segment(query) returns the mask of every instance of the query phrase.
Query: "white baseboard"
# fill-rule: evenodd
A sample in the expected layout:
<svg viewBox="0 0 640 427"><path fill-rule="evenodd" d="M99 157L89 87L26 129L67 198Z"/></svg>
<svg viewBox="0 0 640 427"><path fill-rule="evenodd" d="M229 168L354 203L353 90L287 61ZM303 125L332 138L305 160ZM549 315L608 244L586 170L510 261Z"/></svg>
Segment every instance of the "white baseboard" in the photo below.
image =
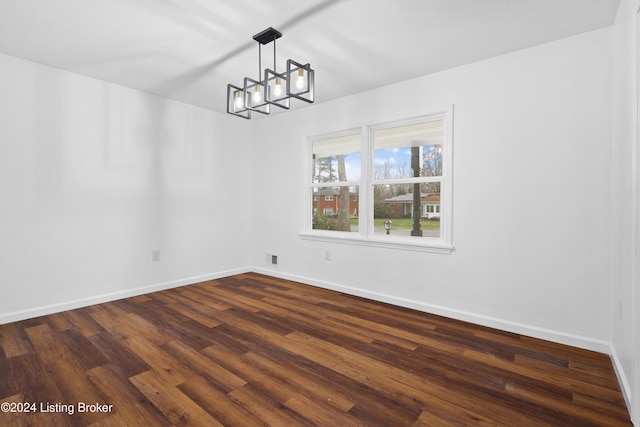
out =
<svg viewBox="0 0 640 427"><path fill-rule="evenodd" d="M329 282L317 280L307 277L283 273L277 269L258 267L245 267L204 275L181 279L174 281L146 286L60 303L7 313L0 315L0 324L13 322L120 299L215 279L253 271L259 273L358 296L456 319L511 332L604 353L612 354L612 349L608 342L524 324L504 320L478 314L410 300L389 295Z"/></svg>
<svg viewBox="0 0 640 427"><path fill-rule="evenodd" d="M618 357L615 347L610 346L609 352L612 362L622 393L624 397L626 406L629 411L632 418L632 422L635 424L639 422L639 420L633 420L634 411L633 410L631 395L632 396L629 380L626 375L622 367L622 365Z"/></svg>
<svg viewBox="0 0 640 427"><path fill-rule="evenodd" d="M349 294L417 310L447 317L518 334L603 353L610 354L611 348L609 342L582 336L505 320L479 314L410 300L380 293L329 282L317 280L306 277L283 273L281 271L268 268L254 267L252 271L263 274Z"/></svg>
<svg viewBox="0 0 640 427"><path fill-rule="evenodd" d="M2 314L0 316L0 324L4 324L74 309L140 295L163 290L220 278L248 272L253 270L248 268L241 268L193 277L120 291L101 295L38 307Z"/></svg>

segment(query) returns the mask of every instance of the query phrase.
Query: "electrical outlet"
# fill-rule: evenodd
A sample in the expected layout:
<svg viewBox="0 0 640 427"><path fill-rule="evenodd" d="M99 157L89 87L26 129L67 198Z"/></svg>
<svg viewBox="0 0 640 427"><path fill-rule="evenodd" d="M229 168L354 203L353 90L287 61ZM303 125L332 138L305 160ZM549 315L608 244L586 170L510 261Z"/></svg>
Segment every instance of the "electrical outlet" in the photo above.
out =
<svg viewBox="0 0 640 427"><path fill-rule="evenodd" d="M160 250L152 250L151 255L152 260L153 262L157 262L160 261Z"/></svg>
<svg viewBox="0 0 640 427"><path fill-rule="evenodd" d="M332 255L330 250L325 250L325 259L326 261L330 261Z"/></svg>

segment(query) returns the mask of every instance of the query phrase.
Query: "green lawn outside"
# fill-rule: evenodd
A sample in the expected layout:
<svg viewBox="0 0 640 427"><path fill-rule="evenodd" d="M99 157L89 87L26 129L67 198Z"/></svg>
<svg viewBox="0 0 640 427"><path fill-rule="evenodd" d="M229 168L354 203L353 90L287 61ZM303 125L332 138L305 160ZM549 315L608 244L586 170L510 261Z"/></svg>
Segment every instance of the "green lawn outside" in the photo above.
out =
<svg viewBox="0 0 640 427"><path fill-rule="evenodd" d="M392 223L392 229L413 229L413 219L409 218L397 218L395 219L391 219ZM425 230L440 230L440 220L421 220L421 228ZM374 227L384 227L384 223L385 219L374 219ZM358 218L350 218L351 225L358 225Z"/></svg>

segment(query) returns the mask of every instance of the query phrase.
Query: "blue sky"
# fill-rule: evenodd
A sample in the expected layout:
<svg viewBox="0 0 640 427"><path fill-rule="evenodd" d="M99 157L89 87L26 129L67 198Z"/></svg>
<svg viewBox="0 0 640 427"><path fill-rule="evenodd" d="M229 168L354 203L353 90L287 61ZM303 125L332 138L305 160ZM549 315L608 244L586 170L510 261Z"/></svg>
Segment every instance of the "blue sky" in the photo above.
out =
<svg viewBox="0 0 640 427"><path fill-rule="evenodd" d="M390 169L390 178L396 178L400 177L400 169L406 173L410 170L411 162L411 151L410 147L401 147L397 148L380 149L374 151L374 160L373 164L374 170L383 167L386 163ZM347 181L356 181L361 179L361 166L362 156L360 152L350 153L345 155L345 165L347 173ZM337 170L337 164L333 163L336 170Z"/></svg>

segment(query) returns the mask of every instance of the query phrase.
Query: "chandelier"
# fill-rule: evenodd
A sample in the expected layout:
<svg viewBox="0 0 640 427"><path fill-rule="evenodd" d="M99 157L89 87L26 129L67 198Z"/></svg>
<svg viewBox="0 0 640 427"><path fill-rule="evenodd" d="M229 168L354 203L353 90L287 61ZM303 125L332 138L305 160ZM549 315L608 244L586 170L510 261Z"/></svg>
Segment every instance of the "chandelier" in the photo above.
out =
<svg viewBox="0 0 640 427"><path fill-rule="evenodd" d="M276 40L283 35L278 31L270 27L252 37L258 44L259 51L258 60L258 75L256 80L245 76L243 86L227 85L227 113L250 120L252 112L268 115L272 105L289 110L291 97L310 103L314 103L314 71L309 64L301 64L289 58L286 63L286 69L281 72L277 72L276 59ZM273 69L266 68L262 71L262 63L261 46L273 42Z"/></svg>

